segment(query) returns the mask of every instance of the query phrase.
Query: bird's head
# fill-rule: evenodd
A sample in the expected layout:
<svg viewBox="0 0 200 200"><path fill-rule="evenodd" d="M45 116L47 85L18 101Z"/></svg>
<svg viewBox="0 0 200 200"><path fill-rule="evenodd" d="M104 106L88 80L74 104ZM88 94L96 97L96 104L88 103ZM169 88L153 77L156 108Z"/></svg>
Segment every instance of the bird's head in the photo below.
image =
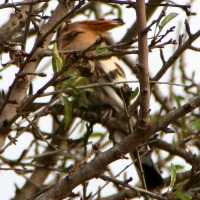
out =
<svg viewBox="0 0 200 200"><path fill-rule="evenodd" d="M107 35L107 31L108 31L119 26L123 24L122 20L117 19L115 20L92 20L80 21L68 24L67 23L61 32L61 36L59 40L59 50L63 51L72 50L82 50L87 48L94 44L99 37L106 37Z"/></svg>

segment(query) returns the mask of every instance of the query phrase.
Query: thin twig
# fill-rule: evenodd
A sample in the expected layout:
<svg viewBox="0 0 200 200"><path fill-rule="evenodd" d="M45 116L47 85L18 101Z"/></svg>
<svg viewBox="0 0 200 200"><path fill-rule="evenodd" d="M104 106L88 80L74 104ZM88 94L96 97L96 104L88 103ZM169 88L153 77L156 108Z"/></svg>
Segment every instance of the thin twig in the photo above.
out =
<svg viewBox="0 0 200 200"><path fill-rule="evenodd" d="M114 178L108 177L110 176L102 175L97 176L105 181L109 181L115 184L121 185L132 190L133 190L139 194L140 193L148 195L156 199L163 200L165 199L160 195L150 192L147 190L146 190L132 186L131 185L126 183L126 182L118 180Z"/></svg>

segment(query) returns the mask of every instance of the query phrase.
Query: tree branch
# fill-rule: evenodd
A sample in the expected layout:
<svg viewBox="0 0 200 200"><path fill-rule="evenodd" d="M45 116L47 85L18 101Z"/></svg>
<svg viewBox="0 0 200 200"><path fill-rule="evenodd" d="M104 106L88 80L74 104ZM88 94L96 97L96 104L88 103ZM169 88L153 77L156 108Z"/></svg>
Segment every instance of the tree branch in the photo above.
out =
<svg viewBox="0 0 200 200"><path fill-rule="evenodd" d="M47 200L45 199L57 200L65 198L69 196L74 188L78 186L78 185L95 177L102 173L105 169L107 165L119 159L123 159L124 155L131 151L133 151L138 145L143 143L144 141L157 132L163 128L161 127L167 126L174 121L195 109L200 106L200 96L189 103L185 105L179 109L173 111L157 122L155 124L149 131L144 133L139 129L135 129L133 133L124 138L121 142L117 144L113 147L104 152L99 153L92 161L80 167L70 174L66 175L66 177L62 179L56 184L48 191L36 198L36 200Z"/></svg>
<svg viewBox="0 0 200 200"><path fill-rule="evenodd" d="M150 124L150 117L149 113L150 109L150 88L149 75L148 58L148 54L149 48L148 50L147 36L147 32L143 30L147 29L146 28L146 14L145 1L139 0L136 3L137 24L138 28L138 38L139 58L139 64L137 65L138 69L138 73L137 74L139 79L140 85L140 93L139 97L140 101L139 122L140 127L141 126L148 127Z"/></svg>

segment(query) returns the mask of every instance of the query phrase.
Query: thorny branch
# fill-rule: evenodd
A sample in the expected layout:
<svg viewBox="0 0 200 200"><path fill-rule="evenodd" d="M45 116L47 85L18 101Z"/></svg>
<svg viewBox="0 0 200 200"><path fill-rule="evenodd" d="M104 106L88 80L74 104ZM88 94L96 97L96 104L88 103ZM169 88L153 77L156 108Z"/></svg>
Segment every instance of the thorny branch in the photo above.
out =
<svg viewBox="0 0 200 200"><path fill-rule="evenodd" d="M160 89L154 88L153 94L156 98L158 113L149 109L147 114L153 119L153 123L146 132L137 124L131 132L130 127L115 116L115 112L112 116L106 108L97 109L92 107L84 108L76 103L73 103L70 95L73 89L69 88L48 92L47 89L55 86L58 79L67 68L56 74L38 90L23 98L23 104L19 107L13 95L14 90L18 96L21 92L14 89L15 84L11 85L6 96L0 93L0 109L2 113L6 108L7 104L11 104L17 111L8 110L13 114L9 120L3 120L1 124L2 130L8 133L12 132L12 137L10 136L6 146L0 150L2 154L11 144L17 148L22 134L30 134L33 138L28 148L23 151L16 159L9 159L5 156L0 156L1 162L7 166L2 166L0 170L12 170L27 180L22 188L17 190L15 199L20 200L24 198L39 199L60 199L69 196L82 195L72 193L73 188L84 183L84 198L93 199L97 193L100 198L104 191L98 188L94 194L87 194L87 180L97 177L113 182L121 191L117 193L122 199L148 195L156 199L174 198L175 192L161 195L138 188L129 183L130 179L124 178L124 181L119 181L113 174L112 170L106 166L116 160L124 161L128 158L125 154L142 145L148 145L152 147L158 159L159 168L164 169L174 155L179 156L194 168L186 173L177 174L177 180L181 177L179 181L189 180L185 188L191 197L198 199L199 191L198 185L200 181L199 177L193 175L198 171L199 157L194 154L191 147L200 148L199 139L199 130L195 124L198 124L200 100L199 93L199 85L195 80L195 71L191 76L186 70L191 66L184 63L183 53L189 49L199 52L198 44L192 44L200 37L200 32L192 33L192 28L186 20L185 25L186 31L179 36L178 47L169 59L165 59L165 48L161 51L160 56L163 63L161 68L149 82L152 89L157 84L161 85ZM41 28L41 19L50 20L48 16L40 14L48 7L49 1L36 0L12 2L6 1L0 5L0 9L13 8L14 14L18 16L17 21L26 23L19 29L12 29L19 32L19 37L8 41L0 40L1 45L10 52L17 46L23 50L13 52L12 57L16 56L18 63L21 67L14 80L29 81L35 76L45 77L44 73L34 72L39 63L44 57L53 55L46 48L50 43L49 37L64 19L70 19L79 14L89 17L88 11L100 18L107 18L106 14L100 13L100 9L93 9L94 3L99 7L106 4L111 10L110 15L121 9L120 5L124 5L133 12L136 7L136 2L126 1L76 1L76 6L58 20L54 17L55 22L51 27ZM124 37L123 43L100 48L105 50L105 54L93 56L86 56L87 49L82 51L62 52L76 57L77 60L81 59L92 60L109 58L113 56L131 55L132 60L126 62L132 71L142 70L142 65L135 65L134 62L139 52L136 46L139 40L135 36L134 22ZM173 23L170 29L155 38L149 38L148 53L155 48L162 48L167 45L176 44L175 40L171 39L167 41L163 41L169 33L174 34L174 28ZM172 3L165 4L160 1L150 0L146 5L147 21L151 15L147 13L150 8L154 12L157 7L164 6L182 9L189 17L195 14L190 11L190 5L183 5ZM158 81L165 75L167 70L175 65L179 61L180 57L180 70L182 82L178 84ZM117 128L125 137L120 144L112 145L106 133L96 132L95 123L103 125L110 133ZM69 124L64 126L63 117L65 113L60 98L64 94L72 104L72 120ZM131 77L130 81L100 84L87 84L76 87L77 92L91 88L104 87L110 86L114 87L122 83L139 83ZM161 83L176 86L181 86L183 93L164 96ZM30 53L26 53L25 49L32 35L37 35L36 43ZM41 130L39 123L42 117L46 119L45 126L53 126L50 133ZM169 135L162 132L169 129L173 130L174 144L162 139ZM83 131L86 122L94 125L92 131L88 129L89 137L84 139ZM48 186L44 186L44 181L52 172L58 172L53 181ZM148 30L162 18L162 14L154 19L147 28L143 28L143 34L148 32ZM171 158L163 158L158 149L171 153ZM51 100L44 103L37 103L41 97L51 96ZM99 142L93 146L97 151L90 150L93 136ZM122 188L130 187L132 196L127 196ZM22 20L20 20L21 12L27 5L28 9ZM132 111L138 110L138 100L132 105ZM166 177L166 186L170 185L170 178ZM118 173L125 176L127 168L123 171ZM112 199L118 196L110 195L107 199ZM185 41L183 35L187 34L189 38ZM34 155L30 157L31 149L34 149ZM69 3L65 1L61 6L65 6ZM104 175L105 168L109 176ZM37 52L38 60L34 60ZM76 132L80 134L74 139ZM182 106L183 102L190 102ZM76 63L71 61L70 66ZM188 98L194 99L191 103ZM8 70L3 68L0 72ZM51 120L44 117L50 116ZM7 38L11 38L11 32ZM93 47L95 51L97 43ZM137 112L133 115L138 117ZM32 67L26 69L27 65ZM44 149L42 154L40 148ZM26 177L27 172L30 178ZM175 108L178 103L178 109ZM61 179L64 174L65 178ZM198 188L190 188L194 186Z"/></svg>

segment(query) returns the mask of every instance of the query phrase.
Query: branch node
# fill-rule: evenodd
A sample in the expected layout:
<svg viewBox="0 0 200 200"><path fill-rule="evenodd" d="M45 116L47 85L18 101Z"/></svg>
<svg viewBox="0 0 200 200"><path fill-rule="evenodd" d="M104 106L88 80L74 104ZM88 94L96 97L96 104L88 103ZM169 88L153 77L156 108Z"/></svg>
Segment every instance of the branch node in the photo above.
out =
<svg viewBox="0 0 200 200"><path fill-rule="evenodd" d="M65 180L68 182L72 180L72 178L69 174L65 176Z"/></svg>
<svg viewBox="0 0 200 200"><path fill-rule="evenodd" d="M187 112L191 112L192 110L196 108L196 106L192 104L188 103L190 104L187 104L183 106L184 108Z"/></svg>
<svg viewBox="0 0 200 200"><path fill-rule="evenodd" d="M148 94L149 90L146 88L145 87L142 91L142 94Z"/></svg>

